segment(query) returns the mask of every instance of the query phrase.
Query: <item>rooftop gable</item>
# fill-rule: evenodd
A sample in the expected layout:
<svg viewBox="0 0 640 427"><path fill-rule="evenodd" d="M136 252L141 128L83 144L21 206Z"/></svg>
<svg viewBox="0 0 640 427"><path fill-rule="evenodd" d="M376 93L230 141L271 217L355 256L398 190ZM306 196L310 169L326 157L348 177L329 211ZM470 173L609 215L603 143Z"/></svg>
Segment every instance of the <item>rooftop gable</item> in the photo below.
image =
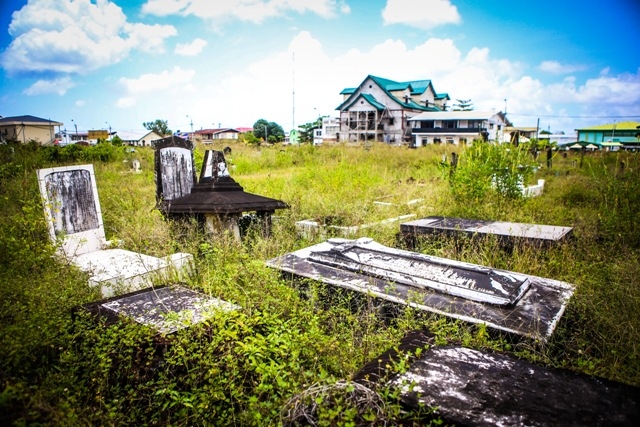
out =
<svg viewBox="0 0 640 427"><path fill-rule="evenodd" d="M23 124L46 124L56 126L62 126L63 123L30 115L23 115L19 116L5 117L0 119L0 125Z"/></svg>
<svg viewBox="0 0 640 427"><path fill-rule="evenodd" d="M412 100L405 101L399 99L391 93L393 91L404 90L408 89L412 95L424 93L430 86L434 92L431 80L420 80L405 82L399 82L371 75L368 75L363 82L370 79L378 85L386 94L390 98L404 108L425 111L442 111L438 106L429 106L421 105ZM348 99L335 109L342 110L351 107L359 97L352 99L354 95L362 85L357 88L346 88L340 93L343 95L351 95ZM444 94L448 100L448 95Z"/></svg>

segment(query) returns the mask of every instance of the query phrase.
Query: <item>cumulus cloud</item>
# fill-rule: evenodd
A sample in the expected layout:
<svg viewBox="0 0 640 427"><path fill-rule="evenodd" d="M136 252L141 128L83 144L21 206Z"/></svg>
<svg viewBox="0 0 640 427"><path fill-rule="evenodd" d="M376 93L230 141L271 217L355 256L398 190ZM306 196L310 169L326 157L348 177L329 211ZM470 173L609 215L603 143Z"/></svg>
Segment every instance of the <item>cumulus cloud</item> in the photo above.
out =
<svg viewBox="0 0 640 427"><path fill-rule="evenodd" d="M125 92L125 96L121 97L117 102L117 107L130 107L135 105L139 97L148 94L158 94L162 95L181 94L194 91L191 82L195 74L195 70L185 70L178 66L174 66L172 70L165 70L159 73L150 73L141 75L137 78L120 78L118 82Z"/></svg>
<svg viewBox="0 0 640 427"><path fill-rule="evenodd" d="M207 43L208 42L200 38L196 38L196 39L189 43L183 43L185 44L178 43L174 49L174 53L179 55L186 56L195 56L202 52Z"/></svg>
<svg viewBox="0 0 640 427"><path fill-rule="evenodd" d="M387 0L387 3L382 13L384 23L388 25L393 24L403 24L427 30L441 25L450 24L460 24L461 18L456 7L448 0L422 0L419 2L412 0Z"/></svg>
<svg viewBox="0 0 640 427"><path fill-rule="evenodd" d="M350 8L343 0L229 0L213 2L209 0L148 0L142 7L143 13L161 16L177 14L185 16L190 15L215 22L223 22L229 19L234 19L256 23L260 23L266 19L284 15L291 11L301 14L309 12L325 18L331 18L340 13L350 13Z"/></svg>
<svg viewBox="0 0 640 427"><path fill-rule="evenodd" d="M321 43L305 30L294 37L286 49L251 64L241 73L231 74L202 89L203 96L191 99L192 111L206 111L207 115L193 120L206 122L210 116L230 126L250 125L259 118L278 122L287 130L293 126L295 108L295 126L311 121L318 115L337 115L336 107L344 100L339 93L344 88L357 86L370 74L398 81L431 79L437 93L447 92L452 99L471 99L476 110L501 111L507 109L511 120L518 126L535 126L536 117L547 115L555 117L544 119L555 128L573 129L579 124L573 119L564 117L567 111L585 115L597 113L603 104L618 104L627 111L640 109L640 73L629 75L614 75L604 72L593 78L578 82L574 77L548 82L536 77L537 68L515 61L495 57L488 48L478 47L462 52L451 39L431 38L412 48L400 40L389 39L366 50L352 49L336 57L328 57ZM242 118L247 117L248 123L237 123L240 110ZM222 104L211 103L211 99L225 99ZM438 58L426 62L425 58Z"/></svg>
<svg viewBox="0 0 640 427"><path fill-rule="evenodd" d="M538 68L542 71L553 74L568 74L573 73L579 71L583 71L586 67L578 65L562 64L556 61L542 61Z"/></svg>
<svg viewBox="0 0 640 427"><path fill-rule="evenodd" d="M13 40L0 59L1 64L9 73L28 72L84 73L119 62L128 56L131 51L138 50L149 52L164 52L164 39L178 33L172 25L148 25L136 23L128 23L125 15L116 4L106 1L98 1L95 5L89 0L63 0L59 1L47 0L32 0L13 14L9 30Z"/></svg>
<svg viewBox="0 0 640 427"><path fill-rule="evenodd" d="M75 86L70 77L65 77L52 80L38 80L33 84L29 87L22 92L29 96L47 94L57 94L61 96L65 94L67 90Z"/></svg>

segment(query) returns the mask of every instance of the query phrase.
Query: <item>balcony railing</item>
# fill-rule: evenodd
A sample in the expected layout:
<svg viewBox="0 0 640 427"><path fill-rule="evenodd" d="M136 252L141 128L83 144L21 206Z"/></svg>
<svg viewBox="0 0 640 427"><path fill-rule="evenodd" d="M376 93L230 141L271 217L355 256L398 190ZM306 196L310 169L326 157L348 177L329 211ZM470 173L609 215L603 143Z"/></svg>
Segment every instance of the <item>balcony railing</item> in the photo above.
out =
<svg viewBox="0 0 640 427"><path fill-rule="evenodd" d="M469 134L476 134L487 131L487 128L412 128L412 133L424 133L428 134L433 133L449 133L462 134L460 133Z"/></svg>

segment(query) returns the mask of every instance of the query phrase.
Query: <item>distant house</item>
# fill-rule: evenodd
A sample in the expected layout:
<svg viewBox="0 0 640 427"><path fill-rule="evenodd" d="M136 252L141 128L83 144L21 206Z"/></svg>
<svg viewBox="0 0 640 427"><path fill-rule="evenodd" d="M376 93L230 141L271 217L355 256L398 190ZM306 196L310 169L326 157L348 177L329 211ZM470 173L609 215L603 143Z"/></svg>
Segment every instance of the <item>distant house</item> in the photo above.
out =
<svg viewBox="0 0 640 427"><path fill-rule="evenodd" d="M212 143L217 140L228 140L232 139L237 140L240 132L236 129L228 128L221 128L217 129L204 129L197 131L193 132L191 139L205 143Z"/></svg>
<svg viewBox="0 0 640 427"><path fill-rule="evenodd" d="M597 145L608 146L618 146L624 149L630 149L635 150L640 149L640 122L634 122L628 121L616 123L600 125L587 128L575 129L578 135L577 139L582 142L593 143Z"/></svg>
<svg viewBox="0 0 640 427"><path fill-rule="evenodd" d="M353 142L375 140L398 144L411 141L411 128L407 120L424 112L437 112L446 110L446 101L450 100L448 94L436 92L430 80L420 80L404 82L398 82L374 76L368 75L358 87L344 89L341 93L344 102L336 108L340 113L340 128L337 137L340 141Z"/></svg>
<svg viewBox="0 0 640 427"><path fill-rule="evenodd" d="M122 140L123 144L127 145L136 146L150 146L152 141L164 138L154 131L116 131L115 134Z"/></svg>
<svg viewBox="0 0 640 427"><path fill-rule="evenodd" d="M29 115L17 116L0 118L0 141L3 142L13 141L25 143L31 140L36 141L42 145L48 145L57 143L55 126L59 127L57 132L64 123L55 121L49 119L45 119Z"/></svg>
<svg viewBox="0 0 640 427"><path fill-rule="evenodd" d="M419 146L430 144L446 143L455 145L471 143L475 139L499 142L503 140L505 127L512 125L502 112L497 112L473 111L434 111L424 112L409 119L414 145Z"/></svg>

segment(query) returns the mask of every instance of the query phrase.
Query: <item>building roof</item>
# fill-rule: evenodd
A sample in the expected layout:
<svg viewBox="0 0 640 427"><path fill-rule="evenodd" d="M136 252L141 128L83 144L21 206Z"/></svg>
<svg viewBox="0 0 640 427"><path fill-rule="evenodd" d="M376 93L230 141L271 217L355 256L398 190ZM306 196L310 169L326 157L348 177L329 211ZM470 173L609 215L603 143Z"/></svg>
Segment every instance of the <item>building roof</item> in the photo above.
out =
<svg viewBox="0 0 640 427"><path fill-rule="evenodd" d="M405 90L409 90L411 95L418 95L423 93L430 87L435 92L431 80L419 80L403 82L399 82L371 75L368 75L366 79L370 78L393 100L404 108L425 111L441 111L439 107L435 106L429 106L421 105L412 100L404 101L399 99L391 93L392 91ZM356 101L350 98L356 93L358 88L345 88L339 93L343 95L349 95L351 96L335 109L340 110L348 108ZM450 99L447 93L442 94L436 94L436 99ZM374 101L385 108L383 104L379 103L373 96L369 95L372 99L366 98L371 104L375 106Z"/></svg>
<svg viewBox="0 0 640 427"><path fill-rule="evenodd" d="M502 112L486 111L480 111L473 110L469 111L443 111L423 112L409 119L409 121L430 120L487 120L497 115L502 115Z"/></svg>
<svg viewBox="0 0 640 427"><path fill-rule="evenodd" d="M159 139L163 137L154 131L116 131L115 133L118 137L124 141L138 141L144 139L148 136L151 135L151 136L155 135L156 137L152 138L152 140Z"/></svg>
<svg viewBox="0 0 640 427"><path fill-rule="evenodd" d="M202 129L194 132L192 133L200 135L205 134L215 134L229 132L239 132L239 130L232 128L220 128L218 129Z"/></svg>
<svg viewBox="0 0 640 427"><path fill-rule="evenodd" d="M44 124L55 126L62 126L63 124L62 122L52 121L54 120L40 118L30 115L23 115L19 116L5 117L0 119L0 125L26 124L35 124L39 125Z"/></svg>
<svg viewBox="0 0 640 427"><path fill-rule="evenodd" d="M240 133L252 132L253 131L253 127L237 127L236 130Z"/></svg>
<svg viewBox="0 0 640 427"><path fill-rule="evenodd" d="M608 131L615 130L636 130L640 131L639 126L640 126L640 122L628 121L624 122L620 122L616 123L599 125L586 128L574 129L577 131Z"/></svg>

